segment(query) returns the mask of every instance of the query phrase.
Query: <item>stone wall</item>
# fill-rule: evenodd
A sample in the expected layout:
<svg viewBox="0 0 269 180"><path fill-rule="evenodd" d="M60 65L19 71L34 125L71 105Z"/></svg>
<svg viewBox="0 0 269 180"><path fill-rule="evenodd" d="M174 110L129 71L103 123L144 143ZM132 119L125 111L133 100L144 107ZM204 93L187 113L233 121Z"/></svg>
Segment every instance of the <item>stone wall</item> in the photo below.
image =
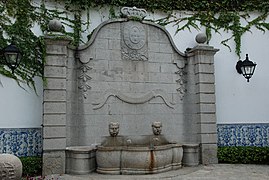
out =
<svg viewBox="0 0 269 180"><path fill-rule="evenodd" d="M169 140L183 142L188 141L187 136L183 135L187 128L184 124L183 100L185 93L185 74L184 69L186 62L186 57L175 48L171 43L166 31L156 25L122 20L123 21L103 23L93 36L93 40L87 46L79 48L79 53L80 61L77 68L78 102L78 116L72 122L77 121L78 135L78 142L76 138L69 143L73 145L87 145L95 143L100 143L102 136L108 135L108 126L109 122L119 122L120 126L120 135L147 135L152 134L151 129L151 123L155 121L161 121L163 124L163 132ZM134 37L128 36L132 31L137 31Z"/></svg>
<svg viewBox="0 0 269 180"><path fill-rule="evenodd" d="M118 19L104 22L94 31L90 40L86 45L76 48L68 46L68 38L47 37L47 63L45 67L45 73L48 83L44 88L43 151L43 174L64 173L65 165L65 148L71 146L87 146L102 142L103 136L109 136L108 128L109 122L118 122L120 126L120 135L131 136L152 135L151 123L157 121L162 122L162 133L168 140L182 144L200 144L201 163L205 164L212 163L217 163L217 147L215 101L214 54L218 51L210 46L201 44L183 53L176 48L169 33L162 27L153 23L145 21L140 22L123 19Z"/></svg>

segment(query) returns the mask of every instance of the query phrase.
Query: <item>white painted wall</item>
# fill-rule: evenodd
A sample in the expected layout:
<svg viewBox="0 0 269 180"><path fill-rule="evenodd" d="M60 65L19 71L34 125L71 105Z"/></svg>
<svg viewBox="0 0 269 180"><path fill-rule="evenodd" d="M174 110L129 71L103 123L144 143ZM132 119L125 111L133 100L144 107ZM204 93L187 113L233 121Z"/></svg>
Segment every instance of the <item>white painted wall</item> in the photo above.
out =
<svg viewBox="0 0 269 180"><path fill-rule="evenodd" d="M269 123L269 98L268 94L269 90L269 75L268 71L269 63L269 31L264 33L254 28L250 32L245 34L242 39L242 60L246 59L244 54L248 53L251 60L257 63L256 71L248 84L244 77L236 72L235 67L238 58L234 52L230 52L228 48L219 43L230 36L231 32L224 32L220 34L214 33L211 40L210 45L221 50L215 56L216 97L217 119L217 124L234 123ZM42 81L37 79L37 88L38 96L30 89L26 87L27 91L23 90L14 81L0 75L0 79L3 85L0 88L0 115L0 128L13 128L36 127L40 127L42 120ZM166 27L172 36L178 49L184 52L187 47L194 47L196 44L195 37L200 31L193 29L190 31L182 31L175 35L175 27L169 25ZM88 34L102 22L108 19L109 14L107 9L98 9L90 12L91 22L89 30L84 33L83 37L86 42ZM164 16L160 13L158 14L150 14L147 19L157 19ZM233 41L228 41L233 51L235 46ZM36 34L40 34L39 30L36 26L34 30ZM252 17L257 16L253 12ZM87 15L83 15L84 20ZM179 16L185 14L179 13Z"/></svg>
<svg viewBox="0 0 269 180"><path fill-rule="evenodd" d="M37 78L36 80L37 94L31 89L25 85L22 84L25 90L19 87L16 81L10 79L1 75L0 76L0 80L2 85L0 85L0 128L28 128L41 127L42 117L43 111L42 113L43 88L42 84L42 80Z"/></svg>
<svg viewBox="0 0 269 180"><path fill-rule="evenodd" d="M257 63L256 69L253 77L251 78L249 84L242 75L238 74L235 68L237 62L240 58L234 53L235 45L232 39L228 43L232 50L232 52L226 47L219 42L231 36L231 32L213 33L210 45L221 50L215 54L215 67L216 89L216 100L217 122L218 124L239 123L269 123L269 113L268 109L269 105L269 74L267 71L267 67L269 67L269 31L265 32L260 31L253 27L250 32L246 33L242 38L241 56L241 60L245 60L245 54L249 54L250 60ZM171 25L166 27L172 36L177 46L183 53L187 47L194 47L196 44L195 37L200 31L193 29L190 31L182 31L175 35L175 27ZM253 13L251 15L251 19L257 17L257 14ZM245 23L243 19L241 23ZM201 28L201 32L203 32L203 28ZM266 21L269 22L269 17ZM185 15L182 13L178 15Z"/></svg>
<svg viewBox="0 0 269 180"><path fill-rule="evenodd" d="M267 71L267 67L269 67L269 40L269 32L263 33L253 28L251 34L250 32L245 34L242 39L242 50L241 59L245 60L245 54L249 54L249 59L257 63L255 72L249 83L247 83L244 77L236 72L235 67L238 58L235 54L230 52L227 48L224 48L217 43L221 37L220 35L215 35L212 40L212 45L220 49L215 58L216 83L217 111L217 123L269 123L269 113L268 109L269 105L269 98L268 94L269 90L269 74Z"/></svg>

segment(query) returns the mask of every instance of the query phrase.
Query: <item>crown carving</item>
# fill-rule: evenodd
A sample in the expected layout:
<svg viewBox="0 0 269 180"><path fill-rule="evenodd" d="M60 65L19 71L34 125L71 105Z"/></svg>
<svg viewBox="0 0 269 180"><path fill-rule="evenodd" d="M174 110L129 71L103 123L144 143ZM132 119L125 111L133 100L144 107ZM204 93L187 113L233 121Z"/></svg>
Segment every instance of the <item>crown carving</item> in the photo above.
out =
<svg viewBox="0 0 269 180"><path fill-rule="evenodd" d="M147 15L147 11L144 9L139 9L135 7L123 7L121 10L121 12L124 16L131 17L141 18L142 19L146 17Z"/></svg>

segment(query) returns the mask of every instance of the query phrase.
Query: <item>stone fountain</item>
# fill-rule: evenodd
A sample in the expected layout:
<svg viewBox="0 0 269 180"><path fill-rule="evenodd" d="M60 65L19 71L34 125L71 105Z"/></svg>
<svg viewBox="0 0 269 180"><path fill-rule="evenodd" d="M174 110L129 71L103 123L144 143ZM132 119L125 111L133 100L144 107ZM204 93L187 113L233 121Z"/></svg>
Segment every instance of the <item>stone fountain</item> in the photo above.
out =
<svg viewBox="0 0 269 180"><path fill-rule="evenodd" d="M120 129L111 127L109 128L111 137L106 137L105 141L99 146L97 146L96 158L97 162L97 172L104 174L151 174L163 172L180 168L183 155L183 150L182 145L175 143L171 143L166 140L161 134L161 122L154 122L152 125L154 135L126 136L116 136ZM114 126L114 123L109 124Z"/></svg>
<svg viewBox="0 0 269 180"><path fill-rule="evenodd" d="M102 23L92 33L91 38L87 44L76 48L69 45L70 39L63 36L59 38L59 31L54 36L46 35L47 57L44 72L48 84L44 88L43 149L43 175L68 173L75 174L87 174L96 170L101 173L122 174L129 174L156 173L178 168L182 165L190 165L217 163L217 147L215 103L214 54L218 51L205 43L204 34L197 36L197 45L182 52L177 49L169 33L161 26L145 20L146 11L142 9L125 7L122 11L124 18L112 19ZM110 159L113 167L105 163L102 158ZM109 133L104 127L110 127ZM121 129L119 136L117 130Z"/></svg>

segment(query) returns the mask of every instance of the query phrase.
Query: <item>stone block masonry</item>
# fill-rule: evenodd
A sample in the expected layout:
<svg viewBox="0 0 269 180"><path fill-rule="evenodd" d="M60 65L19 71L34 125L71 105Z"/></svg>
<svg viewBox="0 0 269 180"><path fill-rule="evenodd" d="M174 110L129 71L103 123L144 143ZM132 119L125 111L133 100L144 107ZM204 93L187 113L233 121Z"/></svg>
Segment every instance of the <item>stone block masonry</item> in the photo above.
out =
<svg viewBox="0 0 269 180"><path fill-rule="evenodd" d="M54 174L61 174L65 172L65 160L66 138L66 97L66 88L67 66L67 46L71 40L67 38L63 38L60 40L55 39L52 37L45 37L46 42L47 58L46 62L44 69L44 75L48 83L44 85L43 108L43 171L43 175Z"/></svg>
<svg viewBox="0 0 269 180"><path fill-rule="evenodd" d="M196 102L197 111L196 112L198 116L197 125L198 123L200 131L198 134L200 141L201 145L200 149L201 153L201 163L205 164L218 163L217 154L217 138L216 115L215 96L215 92L214 61L214 55L218 50L210 46L206 45L199 45L188 51L188 56L190 61L190 65L193 66L195 76L194 81L195 86Z"/></svg>

